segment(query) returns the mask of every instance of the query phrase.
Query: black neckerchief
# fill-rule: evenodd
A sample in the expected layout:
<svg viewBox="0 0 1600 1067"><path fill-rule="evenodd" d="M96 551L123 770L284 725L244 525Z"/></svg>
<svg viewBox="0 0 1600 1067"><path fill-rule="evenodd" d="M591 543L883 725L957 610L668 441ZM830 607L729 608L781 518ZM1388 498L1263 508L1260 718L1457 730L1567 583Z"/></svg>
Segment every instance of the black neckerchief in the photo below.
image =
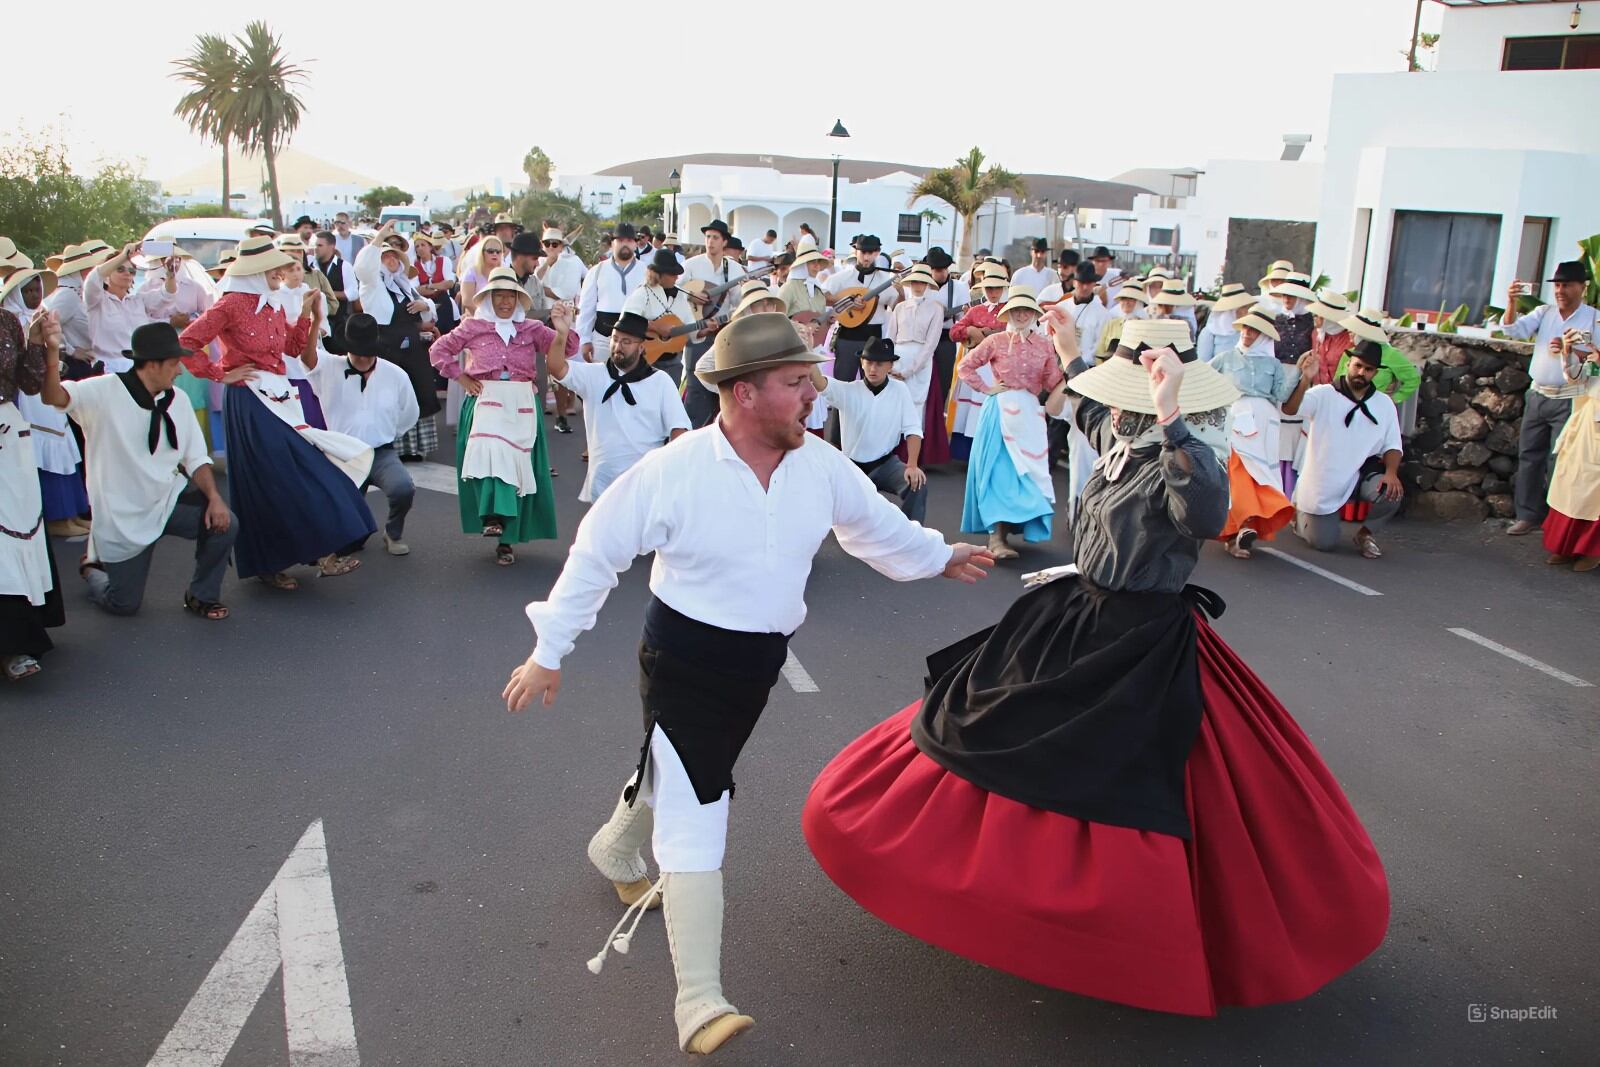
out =
<svg viewBox="0 0 1600 1067"><path fill-rule="evenodd" d="M875 396L880 394L888 385L890 378L886 377L879 385L873 386L870 381L863 377L863 382L871 393Z"/></svg>
<svg viewBox="0 0 1600 1067"><path fill-rule="evenodd" d="M678 291L678 286L661 287L661 291L666 297L669 303L676 298Z"/></svg>
<svg viewBox="0 0 1600 1067"><path fill-rule="evenodd" d="M1359 398L1354 395L1345 376L1340 376L1335 383L1336 391L1352 402L1353 406L1344 417L1344 425L1349 428L1358 409L1375 425L1379 425L1379 421L1366 406L1366 402L1378 391L1374 385L1369 383L1367 392Z"/></svg>
<svg viewBox="0 0 1600 1067"><path fill-rule="evenodd" d="M858 264L855 268L858 275L858 282L865 284L878 270L876 264L863 270Z"/></svg>
<svg viewBox="0 0 1600 1067"><path fill-rule="evenodd" d="M151 412L148 440L149 452L154 455L164 428L167 444L174 449L178 448L175 424L168 411L176 395L175 389L168 389L159 396L153 398L135 370L129 370L118 374L133 400L140 407Z"/></svg>
<svg viewBox="0 0 1600 1067"><path fill-rule="evenodd" d="M654 368L641 357L633 369L625 374L620 373L613 362L608 359L605 364L613 383L605 390L600 403L604 403L620 390L624 400L629 406L635 406L637 402L629 386L630 383L636 383L644 380L654 373Z"/></svg>
<svg viewBox="0 0 1600 1067"><path fill-rule="evenodd" d="M368 377L377 364L365 371L361 371L348 362L344 372L344 377L356 376L359 380L360 389L364 394L368 381Z"/></svg>

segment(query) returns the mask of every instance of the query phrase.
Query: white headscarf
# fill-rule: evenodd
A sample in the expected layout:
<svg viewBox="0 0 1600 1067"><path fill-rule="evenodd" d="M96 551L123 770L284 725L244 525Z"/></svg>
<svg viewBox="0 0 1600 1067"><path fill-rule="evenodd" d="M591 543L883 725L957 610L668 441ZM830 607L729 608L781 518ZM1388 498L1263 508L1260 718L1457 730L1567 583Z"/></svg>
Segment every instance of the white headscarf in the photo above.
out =
<svg viewBox="0 0 1600 1067"><path fill-rule="evenodd" d="M1252 345L1246 346L1242 334L1240 334L1235 347L1244 355L1248 357L1263 357L1275 360L1275 343L1267 334L1260 334Z"/></svg>
<svg viewBox="0 0 1600 1067"><path fill-rule="evenodd" d="M485 293L479 301L473 317L482 320L490 322L494 325L496 332L503 342L509 345L516 333L516 324L525 320L526 316L522 302L519 298L510 317L499 317L493 305L493 291Z"/></svg>
<svg viewBox="0 0 1600 1067"><path fill-rule="evenodd" d="M32 318L39 309L30 309L25 305L24 292L28 285L41 279L36 278L25 284L15 287L0 306L4 310L12 312L17 318L25 334L29 327Z"/></svg>
<svg viewBox="0 0 1600 1067"><path fill-rule="evenodd" d="M1217 337L1225 338L1234 333L1232 326L1238 315L1238 310L1219 310L1213 309L1208 316L1204 331L1212 334Z"/></svg>
<svg viewBox="0 0 1600 1067"><path fill-rule="evenodd" d="M399 271L390 271L384 262L385 252L380 252L379 259L380 271L384 287L392 294L398 304L404 305L421 298L420 294L415 290L407 276L409 262L406 254L396 249L390 248L385 251L392 251L400 258L402 265Z"/></svg>
<svg viewBox="0 0 1600 1067"><path fill-rule="evenodd" d="M1124 472L1135 450L1148 446L1162 444L1165 440L1165 428L1156 422L1157 416L1149 413L1123 411L1112 416L1113 445L1098 458L1093 469L1102 472L1108 482L1116 482ZM1185 414L1182 418L1190 432L1210 448L1217 461L1226 467L1230 450L1228 409L1220 408L1213 411Z"/></svg>
<svg viewBox="0 0 1600 1067"><path fill-rule="evenodd" d="M313 290L303 280L301 285L293 287L281 285L270 293L269 303L283 312L287 320L292 323L300 317L305 295L311 291L315 291L322 308L323 315L319 336L331 336L331 328L328 323L326 295L319 290Z"/></svg>
<svg viewBox="0 0 1600 1067"><path fill-rule="evenodd" d="M272 291L267 278L268 271L244 276L224 275L219 287L221 293L243 293L258 296L255 313L259 313L272 303L271 296Z"/></svg>

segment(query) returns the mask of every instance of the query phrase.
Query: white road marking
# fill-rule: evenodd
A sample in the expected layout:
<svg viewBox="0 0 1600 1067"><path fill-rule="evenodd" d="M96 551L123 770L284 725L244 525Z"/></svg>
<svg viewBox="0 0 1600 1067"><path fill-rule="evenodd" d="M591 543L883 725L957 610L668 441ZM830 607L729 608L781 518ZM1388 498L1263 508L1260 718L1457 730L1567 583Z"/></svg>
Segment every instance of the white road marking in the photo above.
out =
<svg viewBox="0 0 1600 1067"><path fill-rule="evenodd" d="M1280 559L1366 596L1383 596L1381 592L1346 578L1280 550L1265 546L1257 545L1252 551L1262 553Z"/></svg>
<svg viewBox="0 0 1600 1067"><path fill-rule="evenodd" d="M820 691L818 686L790 649L787 654L785 663L781 669L785 678L796 693L815 693Z"/></svg>
<svg viewBox="0 0 1600 1067"><path fill-rule="evenodd" d="M1452 627L1447 629L1452 633L1489 649L1517 662L1547 674L1571 686L1583 688L1594 687L1592 683L1558 669L1465 628Z"/></svg>
<svg viewBox="0 0 1600 1067"><path fill-rule="evenodd" d="M148 1067L221 1067L251 1013L281 966L290 1067L358 1067L359 1061L322 821L318 818L307 829L217 961L150 1062Z"/></svg>
<svg viewBox="0 0 1600 1067"><path fill-rule="evenodd" d="M457 473L454 467L432 462L423 462L406 465L406 469L411 473L415 485L419 488L456 495L458 491Z"/></svg>

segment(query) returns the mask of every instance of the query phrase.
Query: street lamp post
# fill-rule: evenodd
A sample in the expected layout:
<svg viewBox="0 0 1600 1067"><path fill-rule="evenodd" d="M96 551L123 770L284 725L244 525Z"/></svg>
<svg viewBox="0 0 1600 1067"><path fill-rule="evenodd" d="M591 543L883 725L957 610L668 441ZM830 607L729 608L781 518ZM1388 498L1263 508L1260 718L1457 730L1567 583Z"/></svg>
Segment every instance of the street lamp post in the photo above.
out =
<svg viewBox="0 0 1600 1067"><path fill-rule="evenodd" d="M678 238L677 229L678 197L681 186L681 175L675 167L668 176L669 187L672 193L672 202L671 221L668 227L669 231L676 240Z"/></svg>
<svg viewBox="0 0 1600 1067"><path fill-rule="evenodd" d="M835 152L832 157L832 178L830 216L829 225L829 249L837 249L836 234L838 208L838 181L841 156ZM838 119L828 136L834 138L846 138L850 136Z"/></svg>

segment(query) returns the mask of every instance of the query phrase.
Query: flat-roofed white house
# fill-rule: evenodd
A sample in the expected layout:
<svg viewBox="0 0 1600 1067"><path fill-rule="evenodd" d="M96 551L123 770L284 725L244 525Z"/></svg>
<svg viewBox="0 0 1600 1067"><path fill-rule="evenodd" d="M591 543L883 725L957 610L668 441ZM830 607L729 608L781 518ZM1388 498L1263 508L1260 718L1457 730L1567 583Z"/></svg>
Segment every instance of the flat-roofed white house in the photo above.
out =
<svg viewBox="0 0 1600 1067"><path fill-rule="evenodd" d="M1469 304L1475 321L1486 304L1502 305L1512 279L1539 280L1541 296L1550 299L1546 280L1558 261L1577 257L1576 241L1600 231L1600 24L1600 5L1482 0L1433 0L1443 8L1436 70L1408 73L1338 75L1334 77L1314 261L1341 288L1360 289L1363 305L1382 307L1392 315Z"/></svg>

